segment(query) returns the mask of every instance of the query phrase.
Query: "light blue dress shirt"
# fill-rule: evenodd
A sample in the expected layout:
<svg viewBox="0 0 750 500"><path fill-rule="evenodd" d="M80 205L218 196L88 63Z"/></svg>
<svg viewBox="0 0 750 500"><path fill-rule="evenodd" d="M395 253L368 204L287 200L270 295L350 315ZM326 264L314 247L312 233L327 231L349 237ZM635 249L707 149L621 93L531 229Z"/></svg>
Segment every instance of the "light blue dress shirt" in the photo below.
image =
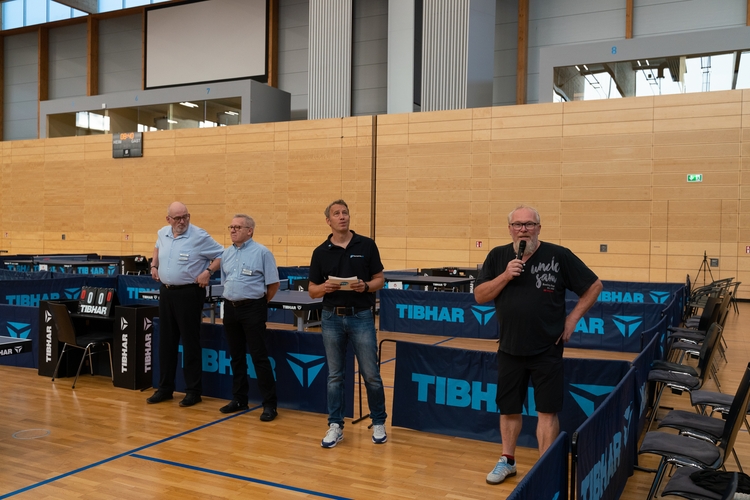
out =
<svg viewBox="0 0 750 500"><path fill-rule="evenodd" d="M166 225L158 231L156 246L158 250L158 266L159 278L162 283L169 285L182 285L195 283L199 275L208 268L211 261L222 256L223 246L214 240L205 230L190 224L184 234L174 237L172 226Z"/></svg>
<svg viewBox="0 0 750 500"><path fill-rule="evenodd" d="M246 299L260 299L266 294L267 286L279 282L278 270L274 256L265 246L250 239L239 246L231 245L223 251L221 265L221 281L224 286L223 297L228 300L235 301Z"/></svg>

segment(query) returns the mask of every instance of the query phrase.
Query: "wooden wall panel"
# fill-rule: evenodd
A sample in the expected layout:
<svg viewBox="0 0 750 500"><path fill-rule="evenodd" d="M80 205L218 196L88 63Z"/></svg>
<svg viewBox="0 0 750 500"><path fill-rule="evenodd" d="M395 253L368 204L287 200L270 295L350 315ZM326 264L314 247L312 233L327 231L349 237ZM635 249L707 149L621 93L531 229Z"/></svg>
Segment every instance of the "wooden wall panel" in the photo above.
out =
<svg viewBox="0 0 750 500"><path fill-rule="evenodd" d="M520 202L536 206L542 214L542 239L570 247L605 279L684 281L686 274L694 278L704 255L720 260L713 277L736 276L747 284L740 287L740 297L750 296L750 151L750 91L724 92L377 116L377 132L370 117L246 125L205 130L179 130L144 134L144 158L112 160L109 135L0 143L0 249L16 252L62 252L151 253L156 230L164 224L167 205L176 198L187 203L195 224L205 228L224 245L230 242L226 228L234 213L245 212L257 219L256 239L272 249L280 265L307 265L312 251L329 233L322 211L329 202L342 196L350 204L353 230L368 235L374 230L369 223L374 213L376 236L387 269L480 264L491 247L509 242L506 214ZM373 187L372 134L377 133L376 183ZM688 173L703 173L703 183L687 184Z"/></svg>

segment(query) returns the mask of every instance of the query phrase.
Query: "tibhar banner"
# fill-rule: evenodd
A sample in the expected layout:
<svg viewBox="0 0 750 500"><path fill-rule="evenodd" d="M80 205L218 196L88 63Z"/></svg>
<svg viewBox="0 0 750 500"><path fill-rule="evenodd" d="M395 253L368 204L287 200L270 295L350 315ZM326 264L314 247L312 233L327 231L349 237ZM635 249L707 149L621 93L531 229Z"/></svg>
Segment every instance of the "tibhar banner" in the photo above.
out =
<svg viewBox="0 0 750 500"><path fill-rule="evenodd" d="M76 300L80 298L81 289L89 280L85 277L71 277L69 278L30 280L20 280L0 281L0 303L14 305L38 307L41 301Z"/></svg>
<svg viewBox="0 0 750 500"><path fill-rule="evenodd" d="M635 368L632 368L607 398L577 431L577 438L574 450L574 459L577 453L576 499L585 500L615 500L620 497L628 478L632 474L637 446L637 432L638 414L635 385Z"/></svg>
<svg viewBox="0 0 750 500"><path fill-rule="evenodd" d="M637 303L618 303L598 302L579 320L573 335L567 345L569 347L604 350L623 352L640 352L642 347L641 334L656 325L661 319L665 306L661 304ZM577 300L565 300L568 313L575 307Z"/></svg>
<svg viewBox="0 0 750 500"><path fill-rule="evenodd" d="M498 411L496 401L498 382L496 353L457 349L398 341L397 345L392 425L424 431L486 441L500 442ZM565 378L565 396L563 410L559 415L561 430L571 433L598 407L629 369L629 362L618 361L566 358L564 362ZM536 410L534 391L530 384L523 410L523 428L517 444L526 447L538 447L535 433L538 414Z"/></svg>
<svg viewBox="0 0 750 500"><path fill-rule="evenodd" d="M597 300L601 302L628 303L643 303L666 304L675 293L679 292L685 288L685 283L658 283L636 282L610 281L602 280L604 287ZM566 292L566 299L575 299L578 297L571 291Z"/></svg>
<svg viewBox="0 0 750 500"><path fill-rule="evenodd" d="M494 339L498 337L498 326L493 303L478 304L471 293L434 292L410 290L382 289L380 293L380 330L458 337Z"/></svg>
<svg viewBox="0 0 750 500"><path fill-rule="evenodd" d="M274 330L268 329L266 339L270 359L277 382L277 394L280 407L327 414L327 384L328 372L321 334L286 330ZM201 342L203 350L203 395L227 399L232 399L232 374L229 352L222 326L203 323L201 333ZM345 379L346 409L346 416L353 417L354 413L353 401L355 376L353 351L350 344L347 351ZM249 400L259 403L262 399L255 381L251 380L249 386ZM155 318L153 323L154 327L154 359L158 360L159 341L159 319ZM184 392L185 385L181 367L177 369L176 384L176 391ZM247 354L248 376L252 379L256 378L255 371L250 355ZM153 366L153 377L154 387L159 383L159 365L158 361ZM182 348L180 343L180 365Z"/></svg>

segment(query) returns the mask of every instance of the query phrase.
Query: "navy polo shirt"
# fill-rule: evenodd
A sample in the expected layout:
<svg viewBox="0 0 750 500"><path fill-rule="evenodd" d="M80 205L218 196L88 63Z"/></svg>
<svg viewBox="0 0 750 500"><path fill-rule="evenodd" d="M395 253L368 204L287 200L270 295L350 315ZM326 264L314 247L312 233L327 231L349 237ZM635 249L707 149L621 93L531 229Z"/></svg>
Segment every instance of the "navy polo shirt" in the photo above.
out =
<svg viewBox="0 0 750 500"><path fill-rule="evenodd" d="M345 278L354 276L365 281L371 280L373 275L382 272L384 268L381 261L378 249L374 241L367 237L359 235L352 231L353 237L345 249L330 242L331 236L313 251L310 267L309 281L319 285L324 283L330 275ZM367 308L375 305L375 292L362 293L351 291L337 291L325 294L323 298L323 306L332 307L342 306L346 307Z"/></svg>

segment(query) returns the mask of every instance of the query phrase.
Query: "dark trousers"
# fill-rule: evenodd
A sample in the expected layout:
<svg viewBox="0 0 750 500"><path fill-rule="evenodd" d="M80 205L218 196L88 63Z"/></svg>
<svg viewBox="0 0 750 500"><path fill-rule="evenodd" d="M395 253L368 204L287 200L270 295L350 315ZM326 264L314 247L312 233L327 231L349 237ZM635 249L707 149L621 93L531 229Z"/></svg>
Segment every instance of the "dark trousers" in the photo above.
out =
<svg viewBox="0 0 750 500"><path fill-rule="evenodd" d="M268 310L266 298L248 301L236 307L229 301L224 301L224 316L223 323L231 358L231 366L233 374L233 397L241 403L246 404L248 400L249 383L248 378L248 366L246 356L248 350L255 369L259 390L263 399L262 403L264 407L277 408L276 384L265 341L266 325Z"/></svg>
<svg viewBox="0 0 750 500"><path fill-rule="evenodd" d="M159 391L171 393L175 390L175 376L178 363L178 351L181 338L183 346L183 372L186 388L186 393L200 395L202 391L202 351L200 343L200 330L202 319L202 312L206 294L205 289L198 286L174 289L161 285L160 290L159 308L160 328L159 355L160 370Z"/></svg>

